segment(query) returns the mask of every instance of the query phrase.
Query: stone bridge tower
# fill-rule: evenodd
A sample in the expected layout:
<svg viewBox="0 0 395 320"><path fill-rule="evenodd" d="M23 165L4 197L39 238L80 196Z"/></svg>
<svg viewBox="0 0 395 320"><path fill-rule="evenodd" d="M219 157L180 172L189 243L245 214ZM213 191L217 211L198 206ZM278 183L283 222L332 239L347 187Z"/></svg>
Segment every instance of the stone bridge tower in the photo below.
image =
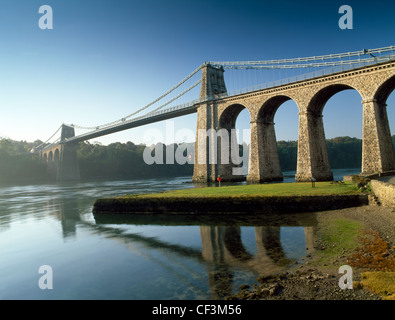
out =
<svg viewBox="0 0 395 320"><path fill-rule="evenodd" d="M61 139L59 144L57 144L50 148L41 151L41 158L47 165L47 171L51 177L57 180L76 180L80 179L79 163L77 156L77 144L66 144L64 143L67 139L75 136L75 131L73 127L65 125L62 125L61 134Z"/></svg>
<svg viewBox="0 0 395 320"><path fill-rule="evenodd" d="M217 131L219 128L218 114L216 100L220 96L226 95L227 91L224 79L224 69L215 67L209 64L205 64L202 68L202 80L199 100L203 101L198 108L197 117L197 130L195 148L195 156L193 182L202 182L215 181L219 173L218 153L220 152L218 145Z"/></svg>

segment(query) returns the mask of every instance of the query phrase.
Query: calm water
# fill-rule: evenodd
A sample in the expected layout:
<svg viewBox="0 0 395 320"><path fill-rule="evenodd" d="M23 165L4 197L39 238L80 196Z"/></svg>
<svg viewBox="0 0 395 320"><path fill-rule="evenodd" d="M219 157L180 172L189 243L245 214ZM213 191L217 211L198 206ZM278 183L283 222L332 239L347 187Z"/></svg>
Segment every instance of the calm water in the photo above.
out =
<svg viewBox="0 0 395 320"><path fill-rule="evenodd" d="M193 222L181 220L177 221L145 221L133 219L99 219L91 213L94 198L144 192L152 192L191 187L190 177L181 178L126 181L109 181L7 186L0 186L0 299L211 299L221 299L237 290L241 284L254 282L258 275L274 273L286 269L305 257L314 229L314 215L267 216L256 220L205 220ZM53 289L40 290L39 279L49 273L39 273L39 267L48 264L52 269ZM352 174L348 171L340 174Z"/></svg>

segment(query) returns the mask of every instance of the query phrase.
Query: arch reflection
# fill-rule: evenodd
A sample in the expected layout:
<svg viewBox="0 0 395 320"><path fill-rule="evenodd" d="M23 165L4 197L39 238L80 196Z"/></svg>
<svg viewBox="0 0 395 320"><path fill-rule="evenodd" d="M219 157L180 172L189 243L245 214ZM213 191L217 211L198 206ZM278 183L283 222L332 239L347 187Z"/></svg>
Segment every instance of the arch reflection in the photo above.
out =
<svg viewBox="0 0 395 320"><path fill-rule="evenodd" d="M249 243L245 243L242 226L226 225L200 225L199 229L201 241L201 249L184 245L181 238L176 245L173 241L168 241L139 233L125 233L125 217L118 221L122 224L122 230L114 227L115 220L108 219L96 221L96 225L89 225L101 234L107 234L109 238L115 240L134 252L137 245L142 246L152 254L148 258L154 262L158 252L169 258L166 270L172 270L175 276L189 286L194 286L184 278L186 274L182 274L177 264L182 265L182 272L188 271L196 278L196 270L189 265L197 263L202 266L205 273L199 275L199 282L206 281L210 291L210 299L222 299L233 294L236 289L234 286L240 271L247 271L258 276L266 276L283 272L296 261L287 257L287 251L283 247L281 236L281 224L255 226L248 230ZM309 222L295 224L304 230L304 250L312 251L313 246L313 235L314 227ZM130 219L129 223L135 226L141 217L136 220ZM191 289L197 291L202 289L197 286ZM151 218L150 225L155 224ZM191 222L186 225L196 225Z"/></svg>

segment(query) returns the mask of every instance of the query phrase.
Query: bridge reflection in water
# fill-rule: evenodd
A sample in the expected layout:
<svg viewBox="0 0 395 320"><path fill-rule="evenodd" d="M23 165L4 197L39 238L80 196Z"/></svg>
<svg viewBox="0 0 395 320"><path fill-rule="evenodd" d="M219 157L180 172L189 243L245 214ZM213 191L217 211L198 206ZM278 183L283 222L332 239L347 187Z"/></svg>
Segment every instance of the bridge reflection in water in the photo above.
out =
<svg viewBox="0 0 395 320"><path fill-rule="evenodd" d="M240 279L240 274L247 273L256 275L255 279L260 276L268 276L286 271L300 259L314 250L314 232L317 221L314 213L307 213L245 216L231 215L224 216L192 215L138 215L134 216L115 214L110 215L102 214L94 215L94 221L88 221L77 212L84 211L84 204L72 197L67 199L49 200L46 204L46 208L52 208L52 214L61 222L63 239L68 240L77 236L79 228L85 228L98 235L119 243L133 253L141 256L165 269L167 273L182 281L196 296L207 297L207 293L202 289L203 281L210 289L210 299L222 299L234 293L236 281ZM184 239L182 233L176 233L174 227L189 227L198 228L200 239L193 239L193 245L189 239ZM283 236L291 229L297 232L297 236ZM247 229L248 237L243 237L243 232ZM196 286L196 278L201 285ZM151 233L145 230L152 228ZM169 241L169 234L173 232L171 236Z"/></svg>
<svg viewBox="0 0 395 320"><path fill-rule="evenodd" d="M269 221L274 217L254 217L250 219L241 217L237 218L233 217L229 222L214 221L219 218L202 218L196 223L191 222L187 216L170 218L166 225L176 226L178 225L199 226L201 239L201 250L183 244L183 239L179 239L177 244L151 236L146 236L140 233L126 233L124 227L149 224L160 226L163 222L159 216L157 220L152 217L122 217L114 215L108 216L95 216L96 224L89 224L90 228L105 234L114 240L119 241L133 252L140 251L136 247L140 245L151 250L159 251L167 256L171 255L171 260L174 265L166 268L177 274L176 263L182 264L183 271L190 272L190 276L208 280L211 295L209 299L222 299L233 294L235 277L238 272L249 272L261 276L267 276L286 271L291 266L295 264L295 258L288 257L282 243L281 232L283 227L296 226L304 230L304 237L303 250L305 254L313 251L313 235L316 222L314 214L283 215L277 216L275 220ZM242 229L245 226L253 227L255 234L255 252L243 244ZM179 258L185 258L204 265L207 275L197 275L195 268L189 268L185 262L181 262ZM185 273L176 275L178 279L183 278L183 282L189 282L188 277ZM145 253L149 259L155 260L155 258ZM191 289L196 291L201 289L196 287ZM218 219L226 220L222 217Z"/></svg>
<svg viewBox="0 0 395 320"><path fill-rule="evenodd" d="M280 230L283 227L275 226L260 226L255 228L256 254L252 254L247 251L242 243L240 227L224 227L200 226L203 247L202 256L206 264L209 282L213 299L220 299L232 294L233 273L235 269L246 269L255 273L261 276L269 276L286 270L289 266L295 262L287 257L281 245ZM313 227L304 227L306 242L306 248L313 248L312 238Z"/></svg>

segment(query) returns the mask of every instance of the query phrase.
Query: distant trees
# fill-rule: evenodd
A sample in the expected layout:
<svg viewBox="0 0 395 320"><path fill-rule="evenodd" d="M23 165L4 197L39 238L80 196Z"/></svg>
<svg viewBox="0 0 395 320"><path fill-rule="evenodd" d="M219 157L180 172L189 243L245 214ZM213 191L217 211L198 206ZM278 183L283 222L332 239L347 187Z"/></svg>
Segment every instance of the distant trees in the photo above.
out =
<svg viewBox="0 0 395 320"><path fill-rule="evenodd" d="M339 137L327 140L327 146L329 159L331 167L335 169L348 168L360 168L362 161L362 140L356 138L352 138L345 136L347 137Z"/></svg>
<svg viewBox="0 0 395 320"><path fill-rule="evenodd" d="M47 178L46 169L46 165L39 160L38 156L30 153L32 146L42 143L38 141L34 143L28 143L24 141L19 142L4 138L0 140L0 183L7 182L21 181L38 180L42 180Z"/></svg>
<svg viewBox="0 0 395 320"><path fill-rule="evenodd" d="M186 164L180 165L175 162L174 164L155 164L149 165L144 162L143 156L143 152L146 147L145 145L136 145L132 142L122 143L113 143L107 146L95 143L85 142L81 143L77 153L80 165L80 173L82 178L112 178L117 179L121 178L148 177L169 176L192 175L193 171L193 165ZM163 145L163 159L166 159L166 149L171 147ZM177 146L173 148L176 150Z"/></svg>
<svg viewBox="0 0 395 320"><path fill-rule="evenodd" d="M86 179L118 179L149 178L169 176L193 175L193 164L179 165L176 161L172 164L155 164L149 165L144 162L143 155L146 145L137 145L131 142L123 143L119 142L104 146L99 143L80 143L77 153L79 161L81 178ZM30 143L23 141L16 141L2 138L0 142L0 183L19 181L38 181L49 179L47 175L46 166L37 156L29 152L34 146L39 145L41 141ZM331 168L357 168L361 167L362 147L362 141L356 138L344 137L337 137L326 141ZM297 162L297 141L278 141L278 150L282 171L295 171ZM173 146L163 146L163 158L165 161L167 149ZM395 134L392 138L393 147L395 151ZM240 156L243 150L240 145ZM178 146L174 145L174 152ZM245 146L246 152L249 146ZM190 157L195 156L190 153Z"/></svg>
<svg viewBox="0 0 395 320"><path fill-rule="evenodd" d="M331 168L335 169L348 168L360 168L362 160L362 140L356 138L346 137L338 137L326 140L329 159ZM295 171L297 162L297 141L278 141L278 145L280 164L283 171ZM393 135L393 142L395 141Z"/></svg>
<svg viewBox="0 0 395 320"><path fill-rule="evenodd" d="M277 141L280 164L282 171L294 171L296 170L297 158L297 150L298 142L296 141Z"/></svg>

